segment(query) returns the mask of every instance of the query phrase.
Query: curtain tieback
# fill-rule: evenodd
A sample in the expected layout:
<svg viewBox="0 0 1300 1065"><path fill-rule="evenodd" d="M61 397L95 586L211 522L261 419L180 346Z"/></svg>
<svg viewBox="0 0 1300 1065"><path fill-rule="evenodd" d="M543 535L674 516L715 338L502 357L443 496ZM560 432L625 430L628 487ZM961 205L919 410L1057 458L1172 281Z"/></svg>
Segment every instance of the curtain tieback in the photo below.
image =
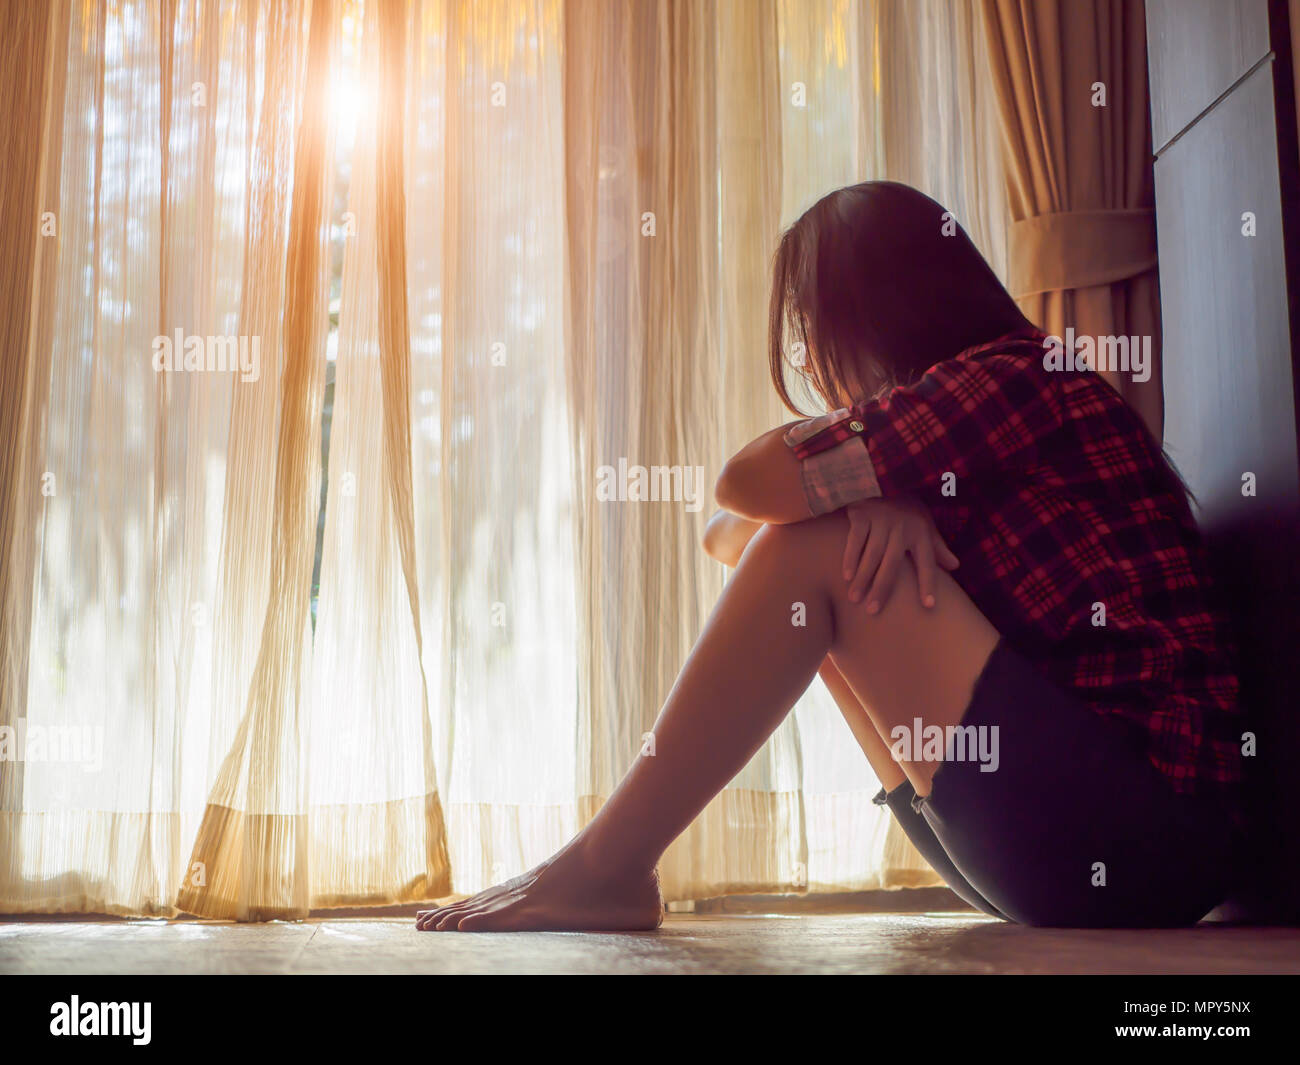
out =
<svg viewBox="0 0 1300 1065"><path fill-rule="evenodd" d="M1075 289L1110 284L1157 268L1157 250L1154 209L1067 211L1044 214L1012 223L1009 232L1009 289L1016 299L1043 292Z"/></svg>

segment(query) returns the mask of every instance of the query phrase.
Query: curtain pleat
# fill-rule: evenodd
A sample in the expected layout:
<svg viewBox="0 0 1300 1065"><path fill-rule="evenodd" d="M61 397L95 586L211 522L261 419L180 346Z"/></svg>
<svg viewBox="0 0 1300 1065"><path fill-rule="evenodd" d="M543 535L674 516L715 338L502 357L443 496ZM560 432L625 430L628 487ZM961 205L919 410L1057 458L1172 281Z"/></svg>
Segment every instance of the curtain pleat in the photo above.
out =
<svg viewBox="0 0 1300 1065"><path fill-rule="evenodd" d="M312 713L309 678L311 669L310 592L320 491L320 436L323 399L328 260L325 241L330 181L330 121L327 92L337 31L333 0L312 0L299 98L301 109L294 138L294 161L285 267L282 376L272 515L269 600L240 730L214 784L190 861L205 871L206 884L184 888L177 905L203 916L258 920L302 918L310 908L310 884L307 757Z"/></svg>
<svg viewBox="0 0 1300 1065"><path fill-rule="evenodd" d="M407 123L407 257L411 358L411 455L419 604L439 788L445 812L453 891L473 891L535 865L568 840L579 824L576 749L578 692L575 590L579 581L572 536L575 476L570 450L564 338L563 143L560 33L562 4L554 0L426 0L412 5Z"/></svg>
<svg viewBox="0 0 1300 1065"><path fill-rule="evenodd" d="M422 639L412 500L410 374L406 256L405 115L407 100L407 13L405 3L389 1L367 7L357 84L369 87L376 120L358 128L346 206L354 229L345 241L320 593L313 651L309 821L312 906L361 905L437 897L450 891L443 815L438 794L426 682L421 665Z"/></svg>
<svg viewBox="0 0 1300 1065"><path fill-rule="evenodd" d="M215 331L192 311L220 253L212 243L197 245L190 192L202 140L178 118L171 81L193 76L192 51L200 39L197 11L182 19L175 8L137 4L52 6L63 64L62 106L51 118L62 146L57 179L45 185L54 265L41 286L41 316L48 316L49 334L27 348L33 366L49 357L47 414L39 436L22 442L40 473L39 509L33 513L37 547L24 728L20 836L8 852L18 868L5 893L18 909L167 913L197 822L177 798L184 779L195 792L206 784L191 768L178 722L193 723L185 704L194 694L194 641L184 641L178 621L192 616L181 598L203 580L211 553L202 548L213 526L204 517L208 468L188 462L206 425L224 438L225 426L210 417L214 391L159 377L151 368L152 342L176 307L187 304L186 327L199 334ZM159 44L170 33L177 48Z"/></svg>
<svg viewBox="0 0 1300 1065"><path fill-rule="evenodd" d="M0 90L7 105L0 113L0 141L11 150L0 180L0 216L7 220L0 238L0 354L0 485L6 488L0 495L0 727L16 730L26 713L38 516L42 500L39 458L47 413L53 321L50 300L41 298L54 281L58 263L57 217L50 234L46 206L55 203L61 158L62 111L66 77L67 17L66 2L37 5L6 0L2 13L8 30L0 44ZM0 908L22 908L41 901L42 885L26 878L22 861L24 765L16 760L0 766Z"/></svg>

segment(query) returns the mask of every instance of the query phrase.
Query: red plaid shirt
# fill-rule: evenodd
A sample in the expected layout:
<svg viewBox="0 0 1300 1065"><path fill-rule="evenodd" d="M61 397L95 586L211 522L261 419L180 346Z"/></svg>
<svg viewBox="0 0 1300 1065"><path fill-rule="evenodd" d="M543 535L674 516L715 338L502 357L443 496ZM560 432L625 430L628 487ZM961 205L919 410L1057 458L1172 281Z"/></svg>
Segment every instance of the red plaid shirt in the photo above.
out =
<svg viewBox="0 0 1300 1065"><path fill-rule="evenodd" d="M1233 649L1207 602L1208 572L1201 538L1183 491L1154 439L1117 392L1091 371L1050 371L1044 367L1045 334L1026 330L966 351L931 368L915 385L893 389L884 398L796 424L785 436L801 461L805 490L814 515L869 497L913 496L928 505L939 529L962 563L953 576L1009 644L1100 713L1129 724L1154 765L1180 793L1222 788L1229 799L1241 774L1241 735Z"/></svg>

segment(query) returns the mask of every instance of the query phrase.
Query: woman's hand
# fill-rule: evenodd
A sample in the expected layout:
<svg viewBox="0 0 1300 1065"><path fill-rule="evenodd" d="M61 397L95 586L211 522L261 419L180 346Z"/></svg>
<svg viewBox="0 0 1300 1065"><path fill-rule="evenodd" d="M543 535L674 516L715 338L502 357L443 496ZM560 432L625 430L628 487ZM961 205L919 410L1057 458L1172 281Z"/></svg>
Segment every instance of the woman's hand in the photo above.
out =
<svg viewBox="0 0 1300 1065"><path fill-rule="evenodd" d="M843 563L844 579L850 582L849 597L852 602L860 602L865 595L868 612L874 614L882 608L891 594L905 555L910 555L917 571L921 601L926 608L935 605L936 565L950 571L958 566L958 560L939 533L928 508L916 501L895 499L887 500L877 498L852 504L844 508L851 522Z"/></svg>

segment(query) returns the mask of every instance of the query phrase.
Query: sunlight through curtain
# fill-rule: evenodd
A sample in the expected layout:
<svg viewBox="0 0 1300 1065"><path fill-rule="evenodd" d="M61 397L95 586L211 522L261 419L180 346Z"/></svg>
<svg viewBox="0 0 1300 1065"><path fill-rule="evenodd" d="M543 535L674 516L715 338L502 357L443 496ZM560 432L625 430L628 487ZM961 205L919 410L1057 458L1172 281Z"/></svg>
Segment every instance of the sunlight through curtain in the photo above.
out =
<svg viewBox="0 0 1300 1065"><path fill-rule="evenodd" d="M1 55L4 86L28 101L26 149L5 177L7 305L4 375L0 727L25 760L0 762L0 910L296 919L317 908L412 901L483 888L545 859L589 819L636 756L726 577L698 547L722 462L750 438L786 419L767 378L765 333L770 261L780 230L826 191L870 176L903 179L944 201L1001 272L1006 212L976 17L970 4L889 0L315 0L53 0L43 16L22 19ZM666 855L661 876L669 900L754 891L844 891L939 882L870 798L879 787L819 680L780 730ZM677 499L655 502L627 498L637 467L676 470ZM235 369L211 366L231 338ZM155 368L169 347L180 369Z"/></svg>

